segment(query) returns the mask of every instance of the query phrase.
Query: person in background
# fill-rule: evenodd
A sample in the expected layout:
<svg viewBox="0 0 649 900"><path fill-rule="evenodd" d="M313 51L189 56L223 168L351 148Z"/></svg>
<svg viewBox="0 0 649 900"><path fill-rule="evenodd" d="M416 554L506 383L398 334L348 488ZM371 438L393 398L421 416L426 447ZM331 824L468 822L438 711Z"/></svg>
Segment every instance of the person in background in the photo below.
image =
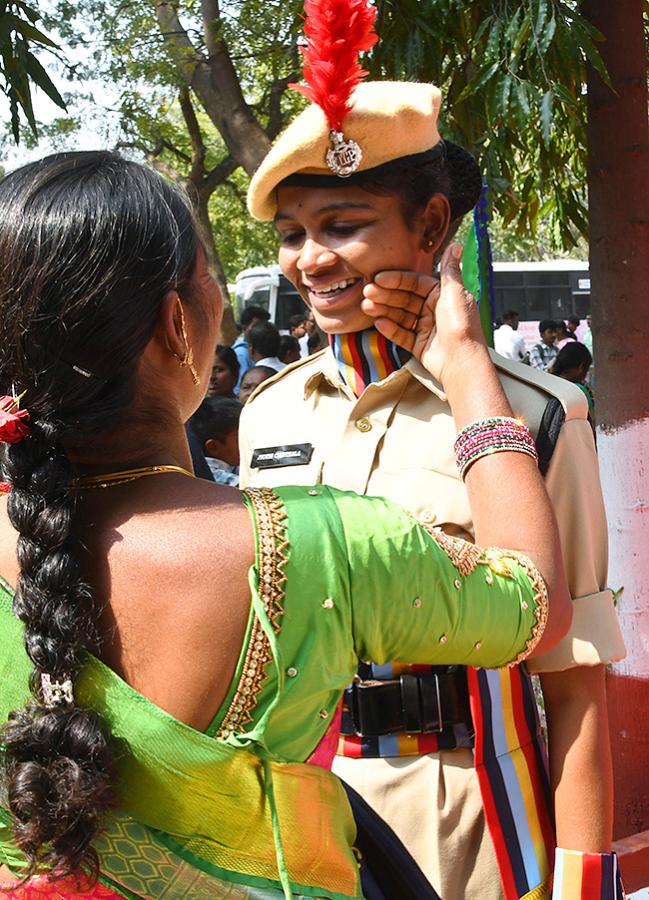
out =
<svg viewBox="0 0 649 900"><path fill-rule="evenodd" d="M589 419L593 428L595 423L594 393L586 381L592 362L592 354L585 345L577 341L568 341L558 354L548 371L552 374L565 379L577 385L583 392L587 398L589 411Z"/></svg>
<svg viewBox="0 0 649 900"><path fill-rule="evenodd" d="M519 315L518 311L513 309L504 312L502 318L502 324L494 333L494 348L496 352L505 357L519 362L525 359L526 354L525 341L522 335L518 333L519 319Z"/></svg>
<svg viewBox="0 0 649 900"><path fill-rule="evenodd" d="M299 339L291 335L281 335L280 340L279 358L284 364L288 365L299 360L302 357Z"/></svg>
<svg viewBox="0 0 649 900"><path fill-rule="evenodd" d="M277 374L276 370L266 365L255 365L247 371L243 378L239 394L240 404L245 405L253 392L260 384Z"/></svg>
<svg viewBox="0 0 649 900"><path fill-rule="evenodd" d="M289 318L289 329L290 335L298 340L299 344L300 356L303 357L308 355L308 335L306 329L306 314L297 314Z"/></svg>
<svg viewBox="0 0 649 900"><path fill-rule="evenodd" d="M579 340L577 332L581 324L581 321L578 316L574 315L570 315L567 320L567 328L569 333L573 336L575 340Z"/></svg>
<svg viewBox="0 0 649 900"><path fill-rule="evenodd" d="M235 388L239 381L240 365L237 355L233 348L220 344L216 346L215 359L208 386L207 397L218 396L235 399Z"/></svg>
<svg viewBox="0 0 649 900"><path fill-rule="evenodd" d="M562 320L557 320L556 324L557 328L556 345L558 352L570 341L575 341L576 339L575 335L568 328L567 324Z"/></svg>
<svg viewBox="0 0 649 900"><path fill-rule="evenodd" d="M279 357L281 335L276 327L270 322L262 322L252 326L248 333L248 340L249 354L255 365L261 365L274 369L277 373L286 367Z"/></svg>
<svg viewBox="0 0 649 900"><path fill-rule="evenodd" d="M243 377L248 369L252 367L254 363L249 354L248 345L248 335L251 328L256 324L270 321L270 315L268 311L261 307L255 306L246 306L243 310L240 317L240 335L234 343L232 347L237 356L240 368L239 373L239 378L236 388L237 393L240 388Z"/></svg>
<svg viewBox="0 0 649 900"><path fill-rule="evenodd" d="M319 352L327 346L327 335L317 326L308 337L308 355L311 356Z"/></svg>
<svg viewBox="0 0 649 900"><path fill-rule="evenodd" d="M312 310L309 309L306 316L305 321L305 328L307 336L311 336L317 329L317 324Z"/></svg>
<svg viewBox="0 0 649 900"><path fill-rule="evenodd" d="M592 321L592 317L590 313L586 317L586 322L587 328L583 335L582 342L585 345L592 355L593 353Z"/></svg>
<svg viewBox="0 0 649 900"><path fill-rule="evenodd" d="M557 326L555 321L550 319L540 321L539 326L540 340L533 345L530 351L530 365L533 367L542 371L546 371L557 356L558 352L556 345Z"/></svg>
<svg viewBox="0 0 649 900"><path fill-rule="evenodd" d="M189 425L201 443L202 450L215 482L235 487L239 486L239 453L238 432L242 403L236 399L217 396L212 396L205 399L190 420Z"/></svg>

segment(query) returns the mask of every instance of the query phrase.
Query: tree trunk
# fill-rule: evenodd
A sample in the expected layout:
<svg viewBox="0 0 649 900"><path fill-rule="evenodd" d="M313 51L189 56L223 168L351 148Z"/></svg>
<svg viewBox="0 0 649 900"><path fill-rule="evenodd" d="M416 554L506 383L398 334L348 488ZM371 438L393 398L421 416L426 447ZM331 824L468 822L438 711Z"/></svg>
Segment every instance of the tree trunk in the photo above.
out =
<svg viewBox="0 0 649 900"><path fill-rule="evenodd" d="M649 828L649 790L647 786L649 727L646 712L649 706L649 323L647 308L649 288L649 130L647 100L647 52L643 24L643 0L588 0L584 11L607 39L599 45L615 90L609 89L591 67L588 74L588 103L590 259L599 451L603 486L609 520L610 550L609 584L615 589L623 588L617 607L629 656L609 675L609 704L616 786L615 833L620 837Z"/></svg>
<svg viewBox="0 0 649 900"><path fill-rule="evenodd" d="M226 276L215 242L210 220L208 207L210 194L199 193L194 203L199 233L205 248L208 266L220 289L224 303L223 317L219 341L228 345L233 342L237 334L237 330L234 318L234 313L231 305Z"/></svg>
<svg viewBox="0 0 649 900"><path fill-rule="evenodd" d="M226 45L220 40L211 40L209 58L201 53L192 43L178 16L175 6L168 0L163 0L154 4L156 18L170 55L179 76L195 93L208 116L221 135L230 154L250 176L254 173L270 148L270 140L247 103ZM211 33L211 23L204 22L206 33Z"/></svg>

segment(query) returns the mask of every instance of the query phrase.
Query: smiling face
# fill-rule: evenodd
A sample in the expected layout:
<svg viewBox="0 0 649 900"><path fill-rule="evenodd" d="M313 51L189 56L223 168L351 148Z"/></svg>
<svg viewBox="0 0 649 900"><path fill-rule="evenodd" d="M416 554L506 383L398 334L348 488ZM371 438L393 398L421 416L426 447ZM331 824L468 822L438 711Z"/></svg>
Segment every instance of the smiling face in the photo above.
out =
<svg viewBox="0 0 649 900"><path fill-rule="evenodd" d="M314 188L298 186L281 186L278 190L278 212L274 221L280 237L279 265L284 274L295 286L312 311L320 328L330 334L355 332L370 327L373 321L360 310L364 286L372 281L377 272L389 269L402 269L431 273L435 251L443 239L448 218L448 204L445 198L438 195L432 198L427 209L439 206L437 229L428 237L431 224L428 214L409 226L404 221L400 200L395 196L377 196L357 186Z"/></svg>

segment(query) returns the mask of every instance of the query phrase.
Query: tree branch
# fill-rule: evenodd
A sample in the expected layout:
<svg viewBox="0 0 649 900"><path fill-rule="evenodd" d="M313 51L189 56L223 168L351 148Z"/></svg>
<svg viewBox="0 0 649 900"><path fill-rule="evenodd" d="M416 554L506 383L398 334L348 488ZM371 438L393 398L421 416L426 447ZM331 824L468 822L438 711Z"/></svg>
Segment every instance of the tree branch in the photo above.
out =
<svg viewBox="0 0 649 900"><path fill-rule="evenodd" d="M289 84L300 80L300 72L295 72L283 78L277 79L271 84L268 96L268 123L266 129L266 133L271 141L278 135L284 124L284 117L281 106L281 100Z"/></svg>
<svg viewBox="0 0 649 900"><path fill-rule="evenodd" d="M226 182L227 178L238 168L238 164L233 157L228 156L216 165L213 169L208 172L203 181L203 189L210 194L220 185Z"/></svg>
<svg viewBox="0 0 649 900"><path fill-rule="evenodd" d="M204 180L206 150L198 120L191 99L189 90L186 86L180 89L180 106L190 138L192 147L191 166L189 178L197 185Z"/></svg>
<svg viewBox="0 0 649 900"><path fill-rule="evenodd" d="M216 54L217 50L217 46L219 42L217 36L220 24L220 10L218 0L201 0L201 5L204 27L204 39L209 58L212 59Z"/></svg>

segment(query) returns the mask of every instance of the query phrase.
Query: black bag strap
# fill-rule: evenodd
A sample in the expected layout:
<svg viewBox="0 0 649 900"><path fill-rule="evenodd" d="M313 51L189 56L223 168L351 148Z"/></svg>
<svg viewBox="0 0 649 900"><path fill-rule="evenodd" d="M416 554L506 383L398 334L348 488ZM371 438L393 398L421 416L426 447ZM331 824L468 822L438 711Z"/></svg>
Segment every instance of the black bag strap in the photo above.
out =
<svg viewBox="0 0 649 900"><path fill-rule="evenodd" d="M560 401L553 397L547 402L540 424L536 439L536 446L539 457L539 469L542 475L546 476L554 452L561 428L565 420L565 411Z"/></svg>

